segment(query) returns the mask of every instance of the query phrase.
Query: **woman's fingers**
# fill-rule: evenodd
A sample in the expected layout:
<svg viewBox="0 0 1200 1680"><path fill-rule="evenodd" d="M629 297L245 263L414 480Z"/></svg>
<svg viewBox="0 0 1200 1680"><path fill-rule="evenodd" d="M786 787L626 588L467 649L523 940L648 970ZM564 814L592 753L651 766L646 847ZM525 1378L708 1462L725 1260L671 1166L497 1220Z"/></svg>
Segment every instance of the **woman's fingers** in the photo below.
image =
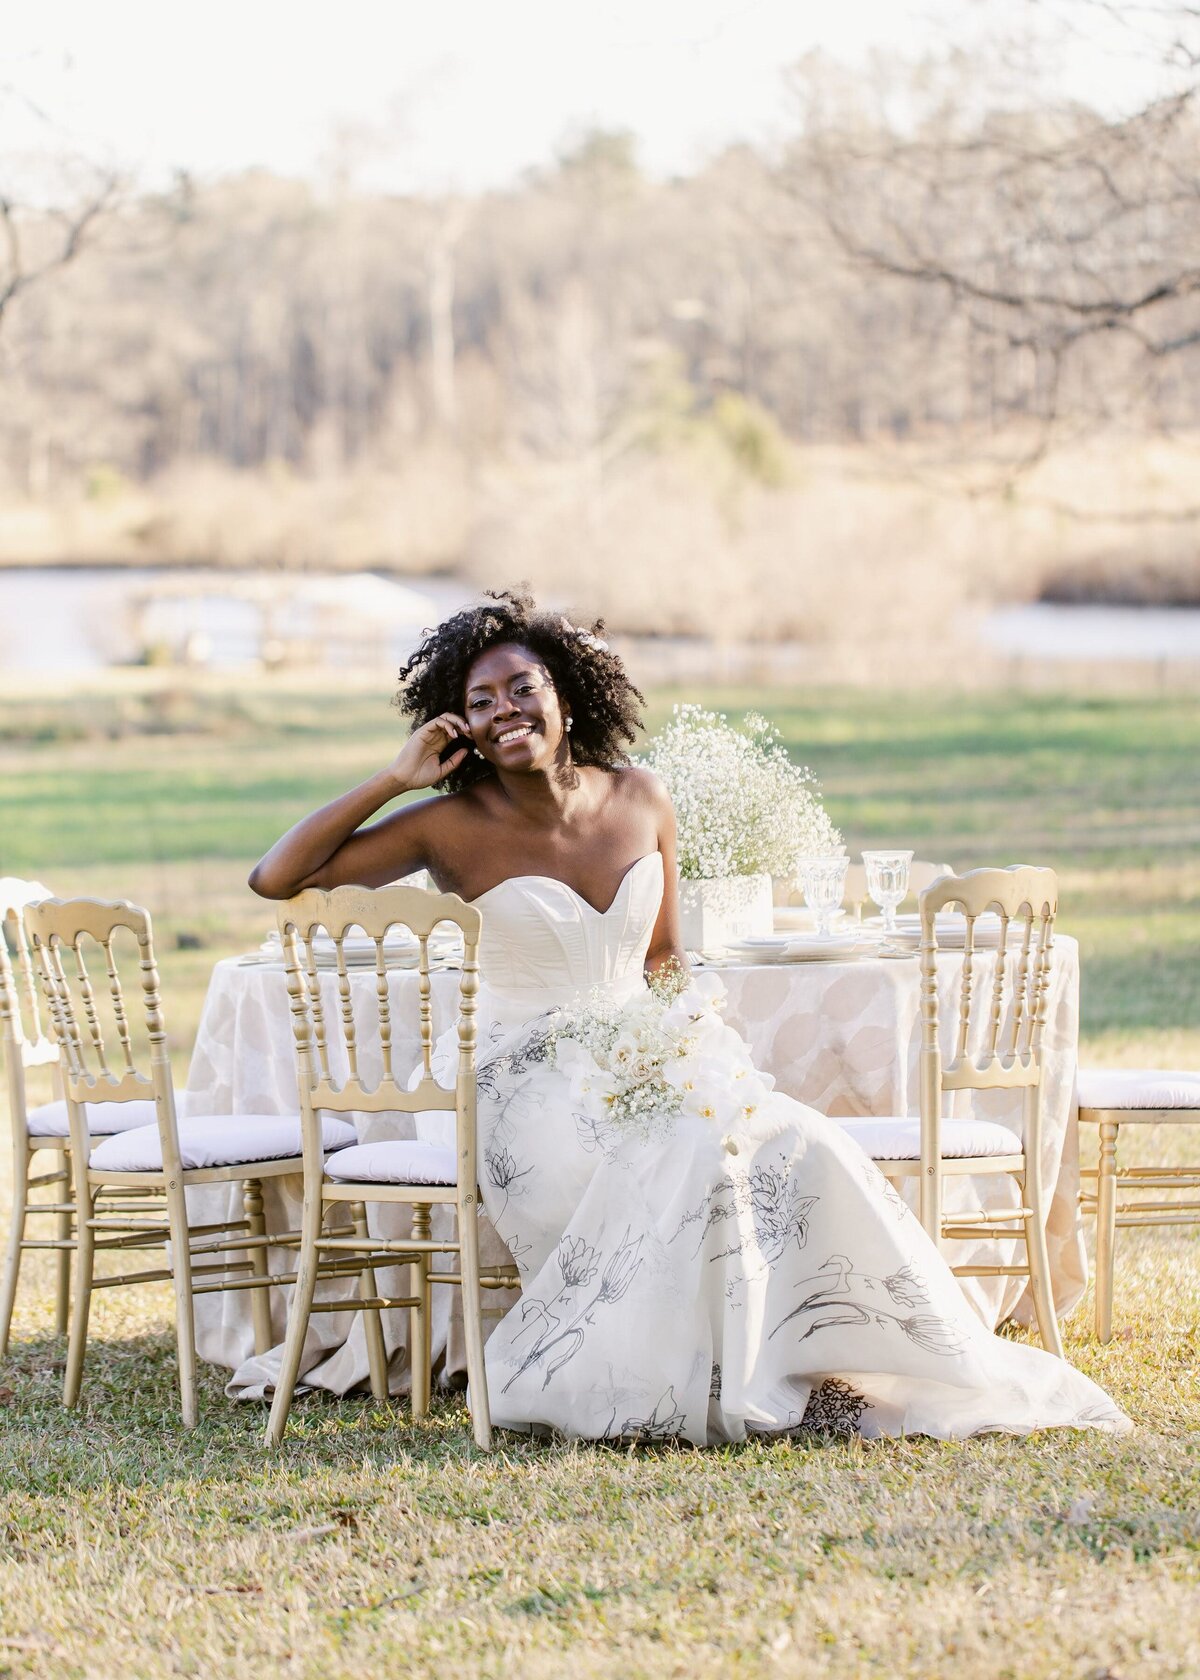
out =
<svg viewBox="0 0 1200 1680"><path fill-rule="evenodd" d="M435 729L440 730L447 740L469 736L469 730L466 722L455 714L447 712L439 715L433 719L425 727L431 731Z"/></svg>
<svg viewBox="0 0 1200 1680"><path fill-rule="evenodd" d="M442 780L460 766L467 756L467 750L463 748L455 752L439 769L438 780Z"/></svg>

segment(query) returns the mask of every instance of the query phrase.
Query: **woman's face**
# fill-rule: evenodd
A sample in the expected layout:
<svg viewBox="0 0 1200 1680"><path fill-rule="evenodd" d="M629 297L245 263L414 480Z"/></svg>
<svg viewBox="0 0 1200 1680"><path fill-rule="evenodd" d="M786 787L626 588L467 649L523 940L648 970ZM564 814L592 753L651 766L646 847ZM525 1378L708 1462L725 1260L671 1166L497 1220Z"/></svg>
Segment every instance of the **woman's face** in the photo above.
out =
<svg viewBox="0 0 1200 1680"><path fill-rule="evenodd" d="M465 682L464 715L469 726L473 745L497 768L516 772L547 769L557 761L565 743L565 717L548 670L533 652L518 644L501 644L488 649L469 668Z"/></svg>

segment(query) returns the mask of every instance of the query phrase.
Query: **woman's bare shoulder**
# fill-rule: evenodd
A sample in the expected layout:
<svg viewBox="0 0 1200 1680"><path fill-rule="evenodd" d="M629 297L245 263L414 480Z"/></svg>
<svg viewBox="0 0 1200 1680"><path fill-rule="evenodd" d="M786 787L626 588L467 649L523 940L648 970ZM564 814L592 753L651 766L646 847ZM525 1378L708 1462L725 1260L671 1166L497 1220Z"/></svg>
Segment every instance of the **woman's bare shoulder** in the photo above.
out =
<svg viewBox="0 0 1200 1680"><path fill-rule="evenodd" d="M656 773L642 766L628 764L611 772L613 796L660 812L671 808L671 801L665 785Z"/></svg>
<svg viewBox="0 0 1200 1680"><path fill-rule="evenodd" d="M464 789L436 795L423 803L423 815L430 837L457 835L473 828L490 819L492 812L486 788L477 784Z"/></svg>

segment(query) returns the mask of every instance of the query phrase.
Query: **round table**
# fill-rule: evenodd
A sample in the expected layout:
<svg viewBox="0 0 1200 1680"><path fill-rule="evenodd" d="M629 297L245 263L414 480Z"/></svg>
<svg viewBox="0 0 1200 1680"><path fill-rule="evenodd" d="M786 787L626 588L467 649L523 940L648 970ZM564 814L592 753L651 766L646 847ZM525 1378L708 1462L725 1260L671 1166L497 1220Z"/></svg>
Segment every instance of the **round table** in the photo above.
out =
<svg viewBox="0 0 1200 1680"><path fill-rule="evenodd" d="M728 995L724 1018L748 1041L757 1067L773 1075L779 1089L831 1117L915 1113L919 1038L919 969L913 958L716 967ZM233 958L215 965L188 1076L188 1105L192 1113L287 1113L298 1109L293 1038L285 976L281 964ZM1074 1100L1079 1014L1078 946L1061 934L1056 939L1044 1034L1042 1171L1049 1194L1047 1238L1055 1296L1060 1312L1074 1306L1086 1284L1086 1262L1077 1202L1078 1176ZM230 1393L257 1398L272 1386L279 1352L254 1357L248 1303L242 1291L197 1298L199 1355L234 1370ZM314 1317L305 1382L342 1393L366 1380L365 1347L358 1315L330 1313ZM415 1065L419 1057L416 972L401 969L391 972L395 1066ZM966 1292L985 1322L1032 1318L1021 1278L963 1279ZM954 1211L1017 1202L1012 1179L947 1179L947 1207ZM1020 1130L1019 1092L956 1093L952 1113L1000 1121ZM297 1228L302 1181L289 1177L264 1181L269 1229ZM461 1345L452 1309L457 1290L435 1290L435 1343L450 1370L462 1368ZM948 1036L962 967L961 953L941 952L937 958L941 1019ZM214 1187L189 1191L195 1219L235 1217L239 1190ZM459 975L450 969L431 976L435 1034L452 1025ZM956 1242L952 1256L956 1263L1020 1259L1019 1244ZM406 1316L386 1314L394 1387L406 1385ZM413 1135L410 1115L360 1116L361 1140ZM402 1210L376 1205L371 1211L372 1228L386 1235L403 1235ZM498 1264L508 1255L485 1221L483 1263ZM282 1341L287 1290L271 1291L273 1324ZM375 984L373 970L351 976L366 1006ZM987 988L989 953L977 953L977 986ZM286 1251L273 1251L272 1270L287 1270L293 1262ZM321 1286L349 1295L355 1286L344 1281ZM369 1079L370 1041L360 1047ZM390 1281L403 1294L400 1273Z"/></svg>

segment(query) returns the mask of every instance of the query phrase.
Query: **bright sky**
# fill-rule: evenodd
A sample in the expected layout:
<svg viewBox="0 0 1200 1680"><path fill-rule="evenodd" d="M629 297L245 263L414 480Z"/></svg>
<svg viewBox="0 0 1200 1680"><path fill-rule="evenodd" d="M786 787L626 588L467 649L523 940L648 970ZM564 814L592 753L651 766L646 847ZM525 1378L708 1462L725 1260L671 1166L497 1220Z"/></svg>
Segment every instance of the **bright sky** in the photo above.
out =
<svg viewBox="0 0 1200 1680"><path fill-rule="evenodd" d="M338 130L360 180L395 190L473 189L502 183L551 157L567 137L591 125L631 129L640 137L642 162L655 173L687 170L730 139L768 140L788 123L784 68L819 47L853 69L873 51L908 53L975 41L1000 16L1031 30L1023 0L571 0L204 0L44 0L24 6L9 0L0 49L0 144L9 153L47 144L47 126L30 115L30 102L52 119L59 142L156 183L178 166L204 176L260 164L282 173L318 177L328 168ZM1057 38L1038 52L1043 73L1077 96L1110 107L1142 91L1152 74L1113 25L1103 39Z"/></svg>

